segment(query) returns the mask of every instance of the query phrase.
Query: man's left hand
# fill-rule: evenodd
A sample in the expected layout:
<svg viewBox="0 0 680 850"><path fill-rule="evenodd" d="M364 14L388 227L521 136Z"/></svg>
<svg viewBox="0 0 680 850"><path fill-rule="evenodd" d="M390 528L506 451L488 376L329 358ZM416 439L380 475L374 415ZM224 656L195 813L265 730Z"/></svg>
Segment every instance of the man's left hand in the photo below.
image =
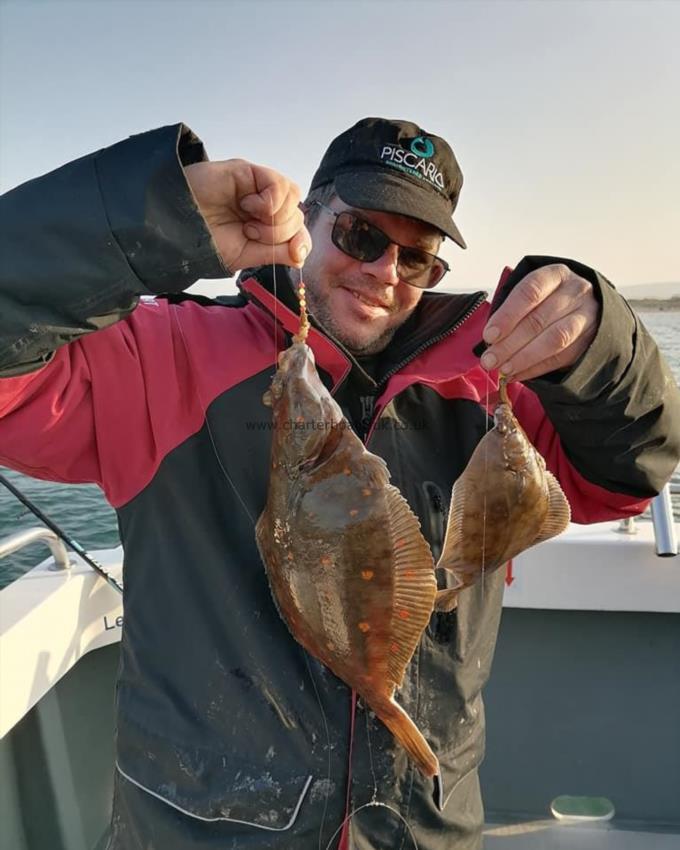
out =
<svg viewBox="0 0 680 850"><path fill-rule="evenodd" d="M484 341L490 346L480 360L485 369L497 369L512 380L526 381L556 370L566 369L573 365L589 347L597 332L599 316L599 305L590 282L576 274L563 264L555 264L536 269L524 277L514 288L505 301L489 319L483 333Z"/></svg>

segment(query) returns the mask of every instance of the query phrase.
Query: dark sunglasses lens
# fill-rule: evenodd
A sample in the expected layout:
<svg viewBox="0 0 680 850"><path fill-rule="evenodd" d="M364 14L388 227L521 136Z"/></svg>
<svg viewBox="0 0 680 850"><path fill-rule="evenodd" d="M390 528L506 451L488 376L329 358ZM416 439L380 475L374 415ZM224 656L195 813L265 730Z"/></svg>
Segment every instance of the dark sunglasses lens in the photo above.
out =
<svg viewBox="0 0 680 850"><path fill-rule="evenodd" d="M433 287L439 283L448 270L448 266L443 261L436 257L435 260L430 270L430 274L429 281L427 285L427 289Z"/></svg>
<svg viewBox="0 0 680 850"><path fill-rule="evenodd" d="M352 257L363 262L373 262L381 257L391 243L389 237L378 228L348 212L340 212L336 217L331 236L334 245L340 250ZM424 289L434 287L442 278L448 269L447 265L436 256L415 248L401 247L397 268L400 279L413 286Z"/></svg>
<svg viewBox="0 0 680 850"><path fill-rule="evenodd" d="M445 263L434 255L415 249L409 249L403 248L399 254L398 273L400 278L411 285L425 289L433 287L440 281L447 269Z"/></svg>
<svg viewBox="0 0 680 850"><path fill-rule="evenodd" d="M368 223L357 218L350 213L343 212L338 215L332 232L332 240L339 249L356 259L366 262L372 262L382 255L389 244L388 238L379 230Z"/></svg>

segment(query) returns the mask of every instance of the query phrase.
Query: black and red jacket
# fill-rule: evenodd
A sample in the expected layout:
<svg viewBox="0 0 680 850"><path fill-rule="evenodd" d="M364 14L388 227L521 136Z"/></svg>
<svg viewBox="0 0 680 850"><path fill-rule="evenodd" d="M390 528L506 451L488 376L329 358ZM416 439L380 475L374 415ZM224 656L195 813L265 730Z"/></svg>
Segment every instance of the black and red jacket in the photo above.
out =
<svg viewBox="0 0 680 850"><path fill-rule="evenodd" d="M426 736L442 766L443 794L438 800L384 726L353 705L350 690L294 642L276 611L255 543L254 524L265 503L271 434L270 413L261 400L275 370L275 356L297 327L284 270L277 270L276 299L271 269L243 275L238 296L212 301L179 295L198 278L225 274L180 167L205 155L199 141L181 124L144 134L82 159L8 193L3 200L3 256L0 300L0 464L55 482L97 482L117 512L125 555L125 614L117 695L117 777L111 850L146 848L308 848L326 845L347 811L370 801L374 792L407 819L422 850L479 848L483 815L476 772L485 749L481 690L489 674L502 603L503 577L498 572L462 594L456 612L433 615L397 697ZM426 292L414 316L369 370L317 328L309 334L320 375L415 511L436 556L441 545L451 488L488 425L487 400L494 387L474 353L490 309L482 293L459 295ZM603 278L580 264L570 264L594 283L601 303L600 329L588 352L568 373L512 386L515 413L569 497L575 522L590 522L639 513L672 473L679 456L677 389L653 342L631 310ZM368 807L352 819L348 846L362 850L410 846L403 822L383 807ZM502 277L503 291L550 258L528 258Z"/></svg>

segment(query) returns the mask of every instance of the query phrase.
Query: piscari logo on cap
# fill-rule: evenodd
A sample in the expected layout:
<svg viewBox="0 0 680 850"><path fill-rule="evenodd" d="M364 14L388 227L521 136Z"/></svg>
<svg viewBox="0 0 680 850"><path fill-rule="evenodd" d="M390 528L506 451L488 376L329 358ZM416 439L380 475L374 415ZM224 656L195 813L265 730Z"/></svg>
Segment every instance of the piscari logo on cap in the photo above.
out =
<svg viewBox="0 0 680 850"><path fill-rule="evenodd" d="M408 149L393 145L384 145L380 154L381 161L385 164L417 177L426 179L440 190L444 190L444 181L442 173L432 160L435 150L433 142L424 136L418 136L411 141Z"/></svg>
<svg viewBox="0 0 680 850"><path fill-rule="evenodd" d="M411 143L410 148L413 153L423 158L429 158L433 156L434 152L434 146L431 140L424 137L416 137Z"/></svg>

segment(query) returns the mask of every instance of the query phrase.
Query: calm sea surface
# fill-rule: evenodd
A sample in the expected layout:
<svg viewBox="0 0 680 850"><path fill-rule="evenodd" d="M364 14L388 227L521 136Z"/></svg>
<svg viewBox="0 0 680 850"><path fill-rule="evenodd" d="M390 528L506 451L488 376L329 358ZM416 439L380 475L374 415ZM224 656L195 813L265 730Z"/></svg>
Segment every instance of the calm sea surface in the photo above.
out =
<svg viewBox="0 0 680 850"><path fill-rule="evenodd" d="M32 479L11 471L3 470L4 474L65 531L87 549L110 548L119 543L115 513L105 501L97 487L92 485L59 485ZM664 353L674 373L676 380L680 385L680 312L640 312L641 317ZM34 527L40 523L0 484L0 538L20 529ZM48 550L42 544L35 544L0 562L0 588L49 555ZM680 520L680 502L674 499L674 514Z"/></svg>

